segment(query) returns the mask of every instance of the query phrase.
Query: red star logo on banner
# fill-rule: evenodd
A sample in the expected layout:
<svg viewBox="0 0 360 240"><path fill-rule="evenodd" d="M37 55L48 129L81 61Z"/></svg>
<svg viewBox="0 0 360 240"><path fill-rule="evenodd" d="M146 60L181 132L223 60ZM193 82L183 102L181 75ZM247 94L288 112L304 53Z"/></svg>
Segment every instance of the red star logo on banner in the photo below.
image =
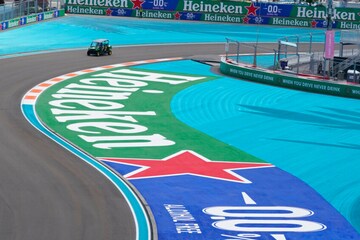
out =
<svg viewBox="0 0 360 240"><path fill-rule="evenodd" d="M182 14L181 14L178 12L177 11L174 15L175 19L178 20L179 20Z"/></svg>
<svg viewBox="0 0 360 240"><path fill-rule="evenodd" d="M112 16L111 15L113 11L109 8L106 10L106 15L108 16Z"/></svg>
<svg viewBox="0 0 360 240"><path fill-rule="evenodd" d="M211 161L202 156L191 151L181 151L162 160L148 159L132 159L110 158L104 158L100 160L114 162L136 166L139 166L140 168L123 176L130 180L135 179L151 178L168 176L191 175L228 181L244 183L251 183L250 181L232 171L233 170L259 168L266 167L270 167L273 165L266 163L233 162L227 162Z"/></svg>
<svg viewBox="0 0 360 240"><path fill-rule="evenodd" d="M250 6L246 7L245 7L248 11L247 15L250 15L257 16L256 11L261 7L257 7L253 4L255 3L253 1Z"/></svg>
<svg viewBox="0 0 360 240"><path fill-rule="evenodd" d="M245 17L243 19L243 23L248 24L250 19L251 18Z"/></svg>
<svg viewBox="0 0 360 240"><path fill-rule="evenodd" d="M142 4L146 1L144 0L132 0L130 1L134 4L133 5L132 9L138 9L142 8Z"/></svg>
<svg viewBox="0 0 360 240"><path fill-rule="evenodd" d="M317 24L317 21L316 20L312 20L311 25L313 28L316 28Z"/></svg>

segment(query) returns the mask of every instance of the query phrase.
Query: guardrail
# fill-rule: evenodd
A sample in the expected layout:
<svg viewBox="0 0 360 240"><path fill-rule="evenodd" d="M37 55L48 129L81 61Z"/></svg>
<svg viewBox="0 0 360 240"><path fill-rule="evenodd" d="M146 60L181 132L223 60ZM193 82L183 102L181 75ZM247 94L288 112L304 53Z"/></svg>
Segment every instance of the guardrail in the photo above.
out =
<svg viewBox="0 0 360 240"><path fill-rule="evenodd" d="M65 15L65 11L66 10L63 9L59 10L52 10L38 13L34 13L29 15L18 17L3 21L0 22L0 31L24 25L54 18L61 17Z"/></svg>
<svg viewBox="0 0 360 240"><path fill-rule="evenodd" d="M233 62L231 60L223 58L220 64L220 70L223 74L251 81L256 82L293 89L305 91L330 95L353 98L360 99L360 84L344 83L321 79L321 77L302 75L287 74L286 72L274 70L263 69L251 67Z"/></svg>
<svg viewBox="0 0 360 240"><path fill-rule="evenodd" d="M28 16L28 15L57 10L62 9L64 8L62 0L14 0L16 1L8 2L3 3L5 4L0 4L0 21L4 21L12 19L19 17Z"/></svg>

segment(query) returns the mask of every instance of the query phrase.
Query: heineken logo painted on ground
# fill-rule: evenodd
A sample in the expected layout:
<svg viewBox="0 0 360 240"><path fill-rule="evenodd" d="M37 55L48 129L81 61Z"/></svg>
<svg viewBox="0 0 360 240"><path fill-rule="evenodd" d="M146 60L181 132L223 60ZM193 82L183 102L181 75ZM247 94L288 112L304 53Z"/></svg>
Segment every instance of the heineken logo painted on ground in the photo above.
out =
<svg viewBox="0 0 360 240"><path fill-rule="evenodd" d="M152 159L130 159L108 158L101 159L104 161L132 165L142 167L125 175L128 180L136 179L158 177L182 175L187 174L193 175L201 177L205 177L228 181L232 181L244 183L251 183L250 181L231 171L231 169L237 169L235 170L262 167L270 167L270 164L262 163L225 162L216 162L206 159L202 156L190 151L182 151L166 158L162 160Z"/></svg>
<svg viewBox="0 0 360 240"><path fill-rule="evenodd" d="M148 204L154 216L158 232L159 239L240 239L245 240L268 239L282 240L293 239L352 239L360 238L346 220L318 194L301 181L272 165L242 151L210 137L182 123L173 116L170 103L173 96L182 90L191 86L216 79L203 73L188 75L185 69L175 69L164 71L154 71L139 67L130 67L134 63L114 65L95 69L90 69L52 79L37 86L24 97L22 105L24 113L27 106L35 106L36 116L49 128L79 148L106 164L129 180L140 192Z"/></svg>

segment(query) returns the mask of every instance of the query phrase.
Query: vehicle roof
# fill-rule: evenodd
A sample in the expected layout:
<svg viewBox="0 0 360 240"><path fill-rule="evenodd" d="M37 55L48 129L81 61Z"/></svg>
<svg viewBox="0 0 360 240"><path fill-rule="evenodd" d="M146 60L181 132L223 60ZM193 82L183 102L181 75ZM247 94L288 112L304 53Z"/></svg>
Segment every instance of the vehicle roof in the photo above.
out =
<svg viewBox="0 0 360 240"><path fill-rule="evenodd" d="M107 39L95 39L97 40L93 40L93 42L99 42L110 41Z"/></svg>

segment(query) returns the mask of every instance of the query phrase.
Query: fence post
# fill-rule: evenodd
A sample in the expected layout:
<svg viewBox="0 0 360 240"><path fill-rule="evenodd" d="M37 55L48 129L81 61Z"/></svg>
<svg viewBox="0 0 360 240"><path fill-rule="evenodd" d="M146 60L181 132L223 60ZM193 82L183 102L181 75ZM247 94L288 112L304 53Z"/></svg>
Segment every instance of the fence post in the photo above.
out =
<svg viewBox="0 0 360 240"><path fill-rule="evenodd" d="M278 40L278 63L280 60L281 46L281 42L282 41Z"/></svg>
<svg viewBox="0 0 360 240"><path fill-rule="evenodd" d="M5 21L5 4L4 2L3 9L3 21Z"/></svg>
<svg viewBox="0 0 360 240"><path fill-rule="evenodd" d="M254 57L253 64L256 68L257 64L257 45L254 45Z"/></svg>
<svg viewBox="0 0 360 240"><path fill-rule="evenodd" d="M273 50L274 52L274 61L273 70L276 70L277 68L276 64L277 52L274 48Z"/></svg>
<svg viewBox="0 0 360 240"><path fill-rule="evenodd" d="M299 36L296 36L297 38L296 50L296 54L298 59L297 60L297 74L299 74L300 61L299 46Z"/></svg>
<svg viewBox="0 0 360 240"><path fill-rule="evenodd" d="M311 74L314 74L314 54L313 53L309 53L311 54L310 57L310 63L309 70Z"/></svg>
<svg viewBox="0 0 360 240"><path fill-rule="evenodd" d="M15 1L14 1L10 4L9 4L11 11L6 14L3 15L5 16L4 20L13 18L14 13L15 9ZM4 7L4 12L5 10L5 5Z"/></svg>
<svg viewBox="0 0 360 240"><path fill-rule="evenodd" d="M226 54L225 55L227 61L228 58L229 44L229 40L230 39L226 38L225 48L225 52Z"/></svg>
<svg viewBox="0 0 360 240"><path fill-rule="evenodd" d="M237 63L239 63L239 54L240 48L240 44L237 40L236 42L237 44Z"/></svg>
<svg viewBox="0 0 360 240"><path fill-rule="evenodd" d="M19 10L16 17L20 16L22 11L23 0L20 0L19 3Z"/></svg>

